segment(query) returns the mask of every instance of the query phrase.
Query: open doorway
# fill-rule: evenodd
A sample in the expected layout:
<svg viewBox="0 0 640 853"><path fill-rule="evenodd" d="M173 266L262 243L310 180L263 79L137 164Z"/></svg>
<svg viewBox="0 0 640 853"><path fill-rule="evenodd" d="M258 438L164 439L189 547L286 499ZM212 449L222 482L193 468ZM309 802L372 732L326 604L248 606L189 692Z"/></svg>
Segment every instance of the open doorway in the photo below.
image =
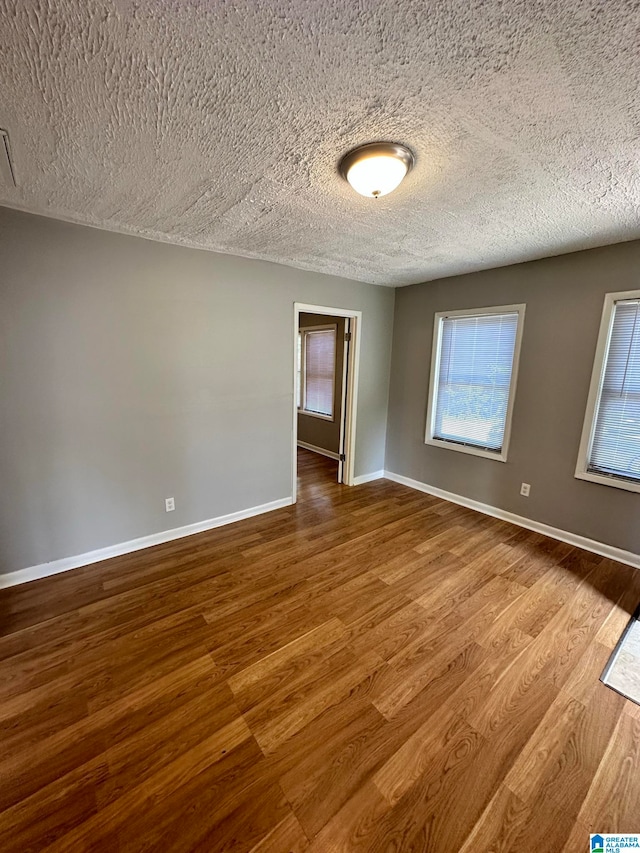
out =
<svg viewBox="0 0 640 853"><path fill-rule="evenodd" d="M292 493L294 502L297 495L298 467L302 475L324 478L328 482L352 485L354 476L355 426L361 312L322 306L294 303L294 390L293 413L293 474Z"/></svg>

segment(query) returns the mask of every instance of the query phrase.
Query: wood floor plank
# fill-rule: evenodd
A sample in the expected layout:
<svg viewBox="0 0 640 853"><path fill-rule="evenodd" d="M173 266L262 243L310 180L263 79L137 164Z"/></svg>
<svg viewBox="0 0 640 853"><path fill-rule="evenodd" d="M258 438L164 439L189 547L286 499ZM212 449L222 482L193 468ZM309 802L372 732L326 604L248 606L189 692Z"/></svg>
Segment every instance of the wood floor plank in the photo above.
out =
<svg viewBox="0 0 640 853"><path fill-rule="evenodd" d="M470 643L483 633L499 612L508 606L510 598L518 595L520 590L505 581L505 588L488 597L481 588L474 595L477 605L466 620L460 621L456 612L456 600L452 601L452 609L446 608L446 620L430 622L423 632L388 659L389 667L379 688L379 694L374 700L376 706L387 718L391 718L427 685L433 676L433 672L452 660ZM463 608L467 611L466 596L463 596ZM465 581L462 586L466 589Z"/></svg>
<svg viewBox="0 0 640 853"><path fill-rule="evenodd" d="M355 795L315 839L330 837L343 824L339 831L342 838L357 839L357 845L353 849L372 851L417 849L429 850L436 849L436 835L429 834L412 847L414 838L429 820L432 808L436 810L445 822L455 799L460 780L468 774L476 756L480 755L484 741L480 736L468 727L461 727L447 744L432 755L422 774L406 792L394 807L378 792L386 808L381 807L380 802L370 794L367 803L360 803L360 795L366 786ZM444 845L441 849L453 849ZM352 849L346 846L337 849Z"/></svg>
<svg viewBox="0 0 640 853"><path fill-rule="evenodd" d="M480 850L504 853L516 849L515 845L519 835L530 814L530 808L517 797L505 784L501 784L490 801L458 853L475 853Z"/></svg>
<svg viewBox="0 0 640 853"><path fill-rule="evenodd" d="M346 701L333 709L339 713L326 714L327 718L341 723L341 727L328 732L324 740L310 748L304 742L305 738L312 743L316 739L312 725L307 726L295 743L287 749L273 755L274 766L282 768L280 783L299 820L309 837L313 838L317 833L361 786L374 766L392 749L392 744L401 734L396 730L389 730L384 719L371 704L362 702L362 691L358 691ZM294 752L301 757L295 761Z"/></svg>
<svg viewBox="0 0 640 853"><path fill-rule="evenodd" d="M388 802L379 792L370 780L364 784L358 791L325 826L316 836L309 848L310 853L343 853L349 851L360 853L371 849L369 845L371 833L382 818L389 814L391 807Z"/></svg>
<svg viewBox="0 0 640 853"><path fill-rule="evenodd" d="M136 801L130 801L126 821L117 821L117 850L137 851L178 850L182 851L215 849L211 844L210 833L224 824L226 833L234 825L238 848L246 850L250 843L236 819L246 803L268 797L269 802L265 811L272 816L266 820L265 834L271 828L269 824L277 822L279 813L282 817L286 812L281 793L271 780L263 777L264 764L259 748L253 739L248 739L196 773L185 777L182 782L165 795L146 799L142 796ZM276 799L276 814L272 812L274 795ZM102 827L95 827L99 833Z"/></svg>
<svg viewBox="0 0 640 853"><path fill-rule="evenodd" d="M265 836L251 849L250 853L284 853L303 853L309 847L309 841L293 812L289 811L285 817Z"/></svg>
<svg viewBox="0 0 640 853"><path fill-rule="evenodd" d="M589 831L637 831L640 808L640 707L603 685L598 679L640 596L640 574L629 567L383 479L350 489L336 483L337 462L300 450L298 504L262 516L0 592L0 832L2 851L190 851L419 853L470 853L475 850L517 853L546 847L574 853L587 849Z"/></svg>
<svg viewBox="0 0 640 853"><path fill-rule="evenodd" d="M510 614L512 625L519 630L533 637L541 633L547 624L569 599L574 594L580 583L580 579L573 574L565 572L557 566L553 566L528 589L514 606Z"/></svg>
<svg viewBox="0 0 640 853"><path fill-rule="evenodd" d="M287 687L257 706L245 712L245 717L265 754L269 754L281 743L320 714L323 710L347 697L358 684L385 666L374 652L357 659L350 653L338 652L322 664L322 668L308 672L307 684L295 684Z"/></svg>
<svg viewBox="0 0 640 853"><path fill-rule="evenodd" d="M637 832L638 815L640 814L640 793L638 789L638 780L640 776L640 720L621 714L593 780L578 817L581 822L590 827L597 826L592 832L626 833Z"/></svg>
<svg viewBox="0 0 640 853"><path fill-rule="evenodd" d="M514 714L500 731L489 737L478 734L475 739L467 738L462 756L453 753L451 762L439 776L430 769L402 798L395 809L394 825L380 834L381 838L401 832L407 835L406 850L427 850L438 847L446 851L458 851L483 813L488 803L502 782L507 771L530 736L542 709L548 706L555 693L547 682L548 692L536 694L536 707L530 707L527 713ZM371 849L386 849L381 844Z"/></svg>
<svg viewBox="0 0 640 853"><path fill-rule="evenodd" d="M478 850L500 851L504 853L519 853L526 850L536 850L542 842L549 850L561 850L571 828L571 823L559 804L550 805L543 803L526 804L505 785L501 785L494 797L462 847L459 853L468 853ZM583 838L582 850L587 849Z"/></svg>
<svg viewBox="0 0 640 853"><path fill-rule="evenodd" d="M611 650L615 647L627 624L640 604L640 573L631 571L627 586L622 592L618 600L596 636L596 641Z"/></svg>
<svg viewBox="0 0 640 853"><path fill-rule="evenodd" d="M603 686L599 680L611 655L611 650L602 645L596 638L587 647L564 682L562 689L583 704L587 705L595 693L603 694ZM597 637L601 634L598 631Z"/></svg>
<svg viewBox="0 0 640 853"><path fill-rule="evenodd" d="M565 728L561 740L561 746L552 760L546 762L547 771L539 776L539 788L545 792L545 796L555 800L571 818L576 819L615 731L617 722L624 706L624 698L600 684L601 689L597 695L592 695L583 714L579 715L575 726Z"/></svg>
<svg viewBox="0 0 640 853"><path fill-rule="evenodd" d="M586 710L583 704L561 690L505 777L505 785L518 797L521 802L530 804L542 789L542 783L548 776L550 766L554 765L562 753L565 742L580 724L580 719Z"/></svg>
<svg viewBox="0 0 640 853"><path fill-rule="evenodd" d="M228 683L242 709L249 709L255 706L262 700L268 700L281 684L288 684L300 674L305 673L316 660L322 660L348 643L349 633L344 625L338 618L334 617L315 628L310 630L227 679Z"/></svg>
<svg viewBox="0 0 640 853"><path fill-rule="evenodd" d="M218 850L222 851L233 850L243 853L250 850L275 829L290 812L289 806L280 788L276 785L265 784L260 787L256 786L248 797L242 797L238 806L220 819L219 814L209 819L208 831L202 832L203 827L207 826L207 821L201 819L194 827L199 833L196 841L195 832L185 833L183 820L177 819L163 833L161 844L176 852L194 850L205 851ZM134 838L127 849L135 851L139 848Z"/></svg>
<svg viewBox="0 0 640 853"><path fill-rule="evenodd" d="M82 849L90 843L95 835L118 830L132 820L132 816L148 808L150 804L170 798L173 793L188 781L204 771L251 738L251 733L243 719L239 717L162 768L149 779L143 781L103 807L91 817L51 846L51 850Z"/></svg>
<svg viewBox="0 0 640 853"><path fill-rule="evenodd" d="M481 736L447 706L442 706L443 713L434 715L403 743L402 747L374 774L373 781L376 787L392 806L396 805L405 794L433 763L434 757L451 749L458 755L471 748Z"/></svg>
<svg viewBox="0 0 640 853"><path fill-rule="evenodd" d="M525 586L531 586L538 580L545 575L548 569L557 565L572 552L573 548L568 544L549 539L525 530L520 530L508 543L512 551L511 559L508 565L501 573L505 578L517 580L521 584Z"/></svg>
<svg viewBox="0 0 640 853"><path fill-rule="evenodd" d="M589 841L591 830L579 821L575 821L562 849L562 853L584 853L584 851L589 849Z"/></svg>
<svg viewBox="0 0 640 853"><path fill-rule="evenodd" d="M197 696L133 735L113 745L108 745L104 754L109 770L108 776L97 788L96 794L100 809L118 799L125 791L136 786L228 726L240 721L240 728L244 727L244 721L227 684L217 684L212 689ZM208 713L203 714L204 707Z"/></svg>
<svg viewBox="0 0 640 853"><path fill-rule="evenodd" d="M139 733L175 708L210 690L216 680L214 667L210 658L205 656L127 696L112 704L47 737L40 738L29 747L18 750L4 750L0 768L0 810L20 801L87 762L105 753L108 745L112 746Z"/></svg>

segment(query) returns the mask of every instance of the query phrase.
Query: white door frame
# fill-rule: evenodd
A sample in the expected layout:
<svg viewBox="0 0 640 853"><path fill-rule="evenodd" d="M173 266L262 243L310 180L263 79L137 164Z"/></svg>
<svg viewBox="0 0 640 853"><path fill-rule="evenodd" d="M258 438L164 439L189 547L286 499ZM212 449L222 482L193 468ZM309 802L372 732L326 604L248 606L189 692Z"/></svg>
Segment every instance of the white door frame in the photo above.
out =
<svg viewBox="0 0 640 853"><path fill-rule="evenodd" d="M344 480L346 485L353 486L355 460L357 404L361 330L362 326L362 311L294 302L293 366L293 387L292 450L292 504L297 500L297 419L298 415L296 390L298 333L299 327L299 314L304 313L321 314L330 316L351 318L351 336L345 405L345 447Z"/></svg>

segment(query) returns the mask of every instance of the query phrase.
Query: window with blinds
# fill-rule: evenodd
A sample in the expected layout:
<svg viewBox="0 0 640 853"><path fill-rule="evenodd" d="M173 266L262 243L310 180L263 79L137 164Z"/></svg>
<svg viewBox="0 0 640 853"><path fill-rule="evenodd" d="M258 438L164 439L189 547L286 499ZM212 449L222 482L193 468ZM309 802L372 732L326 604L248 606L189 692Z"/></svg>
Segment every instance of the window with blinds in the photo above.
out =
<svg viewBox="0 0 640 853"><path fill-rule="evenodd" d="M592 387L583 436L583 446L577 475L586 474L586 479L594 479L613 485L631 484L633 490L640 490L640 292L633 294L624 294L625 298L616 298L620 294L612 294L607 297L592 381Z"/></svg>
<svg viewBox="0 0 640 853"><path fill-rule="evenodd" d="M452 312L436 315L426 442L504 460L506 455L524 306L510 306L505 308L486 309L476 312Z"/></svg>
<svg viewBox="0 0 640 853"><path fill-rule="evenodd" d="M333 415L336 357L336 326L332 327L301 329L299 340L299 389L298 393L299 407L303 412L332 419Z"/></svg>

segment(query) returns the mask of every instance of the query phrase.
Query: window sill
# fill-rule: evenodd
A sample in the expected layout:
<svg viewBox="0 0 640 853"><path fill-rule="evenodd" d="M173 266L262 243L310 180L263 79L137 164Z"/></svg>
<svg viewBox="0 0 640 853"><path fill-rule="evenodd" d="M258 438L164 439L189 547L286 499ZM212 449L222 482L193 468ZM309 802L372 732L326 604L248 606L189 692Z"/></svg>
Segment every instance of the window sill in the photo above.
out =
<svg viewBox="0 0 640 853"><path fill-rule="evenodd" d="M576 471L575 478L587 481L636 493L640 493L640 480L636 483L634 482L585 471Z"/></svg>
<svg viewBox="0 0 640 853"><path fill-rule="evenodd" d="M334 417L326 415L319 413L312 412L299 408L298 409L298 414L319 419L330 422L334 422Z"/></svg>
<svg viewBox="0 0 640 853"><path fill-rule="evenodd" d="M506 462L507 458L505 448L500 453L473 446L458 444L454 442L449 442L445 440L432 438L425 438L425 444L445 449L464 453L501 462Z"/></svg>

